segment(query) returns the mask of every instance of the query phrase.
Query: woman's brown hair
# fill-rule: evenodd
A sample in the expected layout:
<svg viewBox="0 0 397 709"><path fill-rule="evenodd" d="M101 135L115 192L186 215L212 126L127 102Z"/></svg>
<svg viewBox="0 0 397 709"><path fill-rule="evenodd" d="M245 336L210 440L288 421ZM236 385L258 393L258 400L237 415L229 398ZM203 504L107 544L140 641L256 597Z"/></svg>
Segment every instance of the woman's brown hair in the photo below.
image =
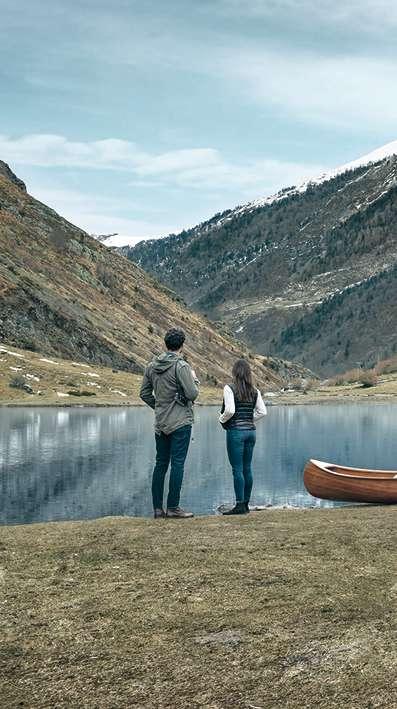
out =
<svg viewBox="0 0 397 709"><path fill-rule="evenodd" d="M233 382L236 395L239 401L249 402L254 400L256 392L256 390L253 385L252 374L251 368L247 360L243 359L238 359L235 363L232 370Z"/></svg>

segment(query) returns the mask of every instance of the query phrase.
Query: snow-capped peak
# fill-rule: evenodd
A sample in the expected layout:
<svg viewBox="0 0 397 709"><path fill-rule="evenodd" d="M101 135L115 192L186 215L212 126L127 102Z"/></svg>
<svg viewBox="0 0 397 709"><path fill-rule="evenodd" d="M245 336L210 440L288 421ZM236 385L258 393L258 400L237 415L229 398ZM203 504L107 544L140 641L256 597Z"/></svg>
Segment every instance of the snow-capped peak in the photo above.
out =
<svg viewBox="0 0 397 709"><path fill-rule="evenodd" d="M359 158L336 169L335 174L340 174L348 170L354 169L368 164L377 162L393 155L397 155L397 141L393 141Z"/></svg>
<svg viewBox="0 0 397 709"><path fill-rule="evenodd" d="M346 172L373 163L375 163L397 154L397 141L393 141L357 159L303 182L297 186L282 190L273 195L255 200L243 206L236 209L233 213L228 215L227 220L231 219L234 214L238 214L285 199L293 194L302 193L311 185L318 185Z"/></svg>
<svg viewBox="0 0 397 709"><path fill-rule="evenodd" d="M275 194L265 197L261 197L227 212L227 214L219 219L216 223L215 228L219 228L226 222L230 221L235 217L245 212L283 200L293 195L304 193L309 186L318 185L346 172L352 170L383 160L393 155L397 155L397 141L393 141L355 160L306 180L297 186L284 188ZM138 243L151 237L130 237L116 234L102 235L91 234L97 239L109 247L115 247L134 246ZM213 224L208 228L212 228Z"/></svg>

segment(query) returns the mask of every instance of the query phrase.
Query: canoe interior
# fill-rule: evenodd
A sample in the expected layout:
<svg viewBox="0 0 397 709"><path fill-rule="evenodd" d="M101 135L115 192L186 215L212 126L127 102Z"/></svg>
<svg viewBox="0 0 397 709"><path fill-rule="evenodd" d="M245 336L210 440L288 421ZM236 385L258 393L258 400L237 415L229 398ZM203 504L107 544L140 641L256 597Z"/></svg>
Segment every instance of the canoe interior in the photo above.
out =
<svg viewBox="0 0 397 709"><path fill-rule="evenodd" d="M392 479L397 475L397 471L376 470L345 467L331 464L323 464L319 467L325 471L330 473L334 473L351 477L368 478L372 478L375 480L385 480Z"/></svg>

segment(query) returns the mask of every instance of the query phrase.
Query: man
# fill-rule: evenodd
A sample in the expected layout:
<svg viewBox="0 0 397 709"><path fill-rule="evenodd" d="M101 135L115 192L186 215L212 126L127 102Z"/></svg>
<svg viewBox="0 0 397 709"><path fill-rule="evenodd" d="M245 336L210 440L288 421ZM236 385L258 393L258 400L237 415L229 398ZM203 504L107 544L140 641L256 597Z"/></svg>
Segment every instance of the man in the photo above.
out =
<svg viewBox="0 0 397 709"><path fill-rule="evenodd" d="M152 480L152 495L155 518L167 517L180 518L194 517L191 512L186 512L179 507L180 495L184 472L184 466L189 446L193 421L193 402L197 397L199 392L197 379L194 372L182 356L185 335L182 329L172 328L166 334L164 340L167 349L149 364L145 372L140 392L141 399L155 411L156 462ZM166 513L163 508L163 500L165 476L170 462L171 467Z"/></svg>

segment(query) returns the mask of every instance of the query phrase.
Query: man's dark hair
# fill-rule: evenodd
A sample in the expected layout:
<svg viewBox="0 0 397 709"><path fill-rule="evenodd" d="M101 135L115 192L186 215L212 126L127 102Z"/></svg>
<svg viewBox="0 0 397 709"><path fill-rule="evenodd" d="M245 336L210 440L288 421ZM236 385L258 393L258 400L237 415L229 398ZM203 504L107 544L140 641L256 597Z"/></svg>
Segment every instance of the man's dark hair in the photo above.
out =
<svg viewBox="0 0 397 709"><path fill-rule="evenodd" d="M185 334L183 330L178 328L172 328L166 332L164 339L165 344L168 350L172 351L176 351L181 348L185 341Z"/></svg>

